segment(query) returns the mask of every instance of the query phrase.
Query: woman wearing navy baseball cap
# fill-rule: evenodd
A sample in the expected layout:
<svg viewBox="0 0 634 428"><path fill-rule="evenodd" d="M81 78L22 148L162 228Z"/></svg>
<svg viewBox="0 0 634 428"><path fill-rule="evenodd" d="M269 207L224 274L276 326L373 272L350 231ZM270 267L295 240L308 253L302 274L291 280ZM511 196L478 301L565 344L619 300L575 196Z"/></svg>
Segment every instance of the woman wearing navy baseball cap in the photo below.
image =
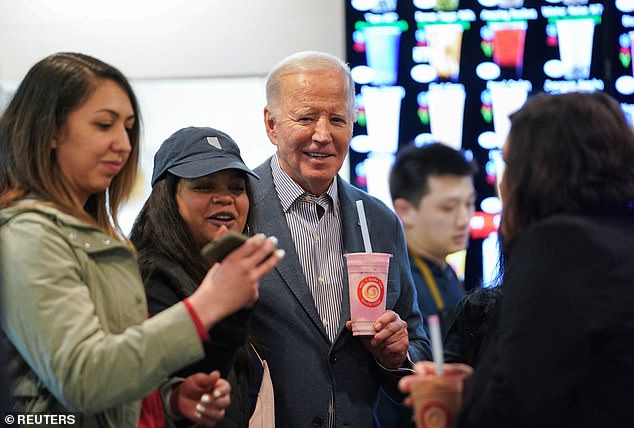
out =
<svg viewBox="0 0 634 428"><path fill-rule="evenodd" d="M225 133L212 128L200 127L188 127L178 131L165 140L155 155L152 179L152 191L133 226L131 239L136 246L151 315L160 312L193 293L212 263L201 256L201 248L206 244L216 240L228 232L248 233L250 194L248 176L259 179L243 162L238 145ZM205 343L205 358L173 375L182 377L219 370L231 383L231 404L226 409L225 418L218 422L217 427L248 427L250 418L260 418L263 402L254 416L257 394L263 384L272 398L272 389L265 363L261 362L254 347L247 343L247 326L250 310L241 310L223 320L209 331L210 340ZM213 403L200 402L197 407L199 419L204 419L204 411L213 411ZM268 401L268 414L273 415L272 401Z"/></svg>

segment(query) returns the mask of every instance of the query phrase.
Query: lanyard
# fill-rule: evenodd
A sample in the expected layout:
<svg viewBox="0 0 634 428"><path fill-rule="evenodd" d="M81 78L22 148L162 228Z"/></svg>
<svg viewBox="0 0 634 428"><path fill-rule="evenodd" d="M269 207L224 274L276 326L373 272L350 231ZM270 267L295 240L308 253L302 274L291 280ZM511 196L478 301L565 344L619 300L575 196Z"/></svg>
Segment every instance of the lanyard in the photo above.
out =
<svg viewBox="0 0 634 428"><path fill-rule="evenodd" d="M414 262L420 271L433 298L439 311L442 311L444 308L444 303L437 286L437 284L426 262L424 261L418 256L414 254L410 250L410 253Z"/></svg>

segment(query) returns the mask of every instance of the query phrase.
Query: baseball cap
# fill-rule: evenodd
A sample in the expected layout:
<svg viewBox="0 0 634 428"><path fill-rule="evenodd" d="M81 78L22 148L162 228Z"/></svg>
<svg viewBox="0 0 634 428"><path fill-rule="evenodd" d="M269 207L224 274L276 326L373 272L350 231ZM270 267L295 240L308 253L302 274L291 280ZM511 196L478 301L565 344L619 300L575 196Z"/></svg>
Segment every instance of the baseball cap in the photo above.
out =
<svg viewBox="0 0 634 428"><path fill-rule="evenodd" d="M231 137L219 130L207 127L187 127L177 131L164 141L154 157L154 167L151 182L152 186L168 172L182 178L192 179L197 178L228 169L238 169L259 179L257 175L245 165L241 157L239 147Z"/></svg>

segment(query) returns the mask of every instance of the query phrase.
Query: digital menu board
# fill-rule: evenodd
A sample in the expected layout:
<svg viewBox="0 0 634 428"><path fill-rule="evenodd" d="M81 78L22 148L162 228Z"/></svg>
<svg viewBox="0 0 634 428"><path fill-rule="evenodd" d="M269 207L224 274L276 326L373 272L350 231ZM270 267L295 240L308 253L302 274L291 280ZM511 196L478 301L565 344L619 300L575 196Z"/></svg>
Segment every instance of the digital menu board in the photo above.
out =
<svg viewBox="0 0 634 428"><path fill-rule="evenodd" d="M613 10L609 9L611 26L613 33L611 38L614 42L609 45L609 62L611 66L610 72L612 94L621 101L623 109L631 122L634 123L634 71L633 51L632 47L634 44L634 0L621 0L615 2Z"/></svg>
<svg viewBox="0 0 634 428"><path fill-rule="evenodd" d="M356 84L359 113L350 149L351 182L391 205L388 183L389 170L398 148L411 142L421 145L435 140L464 151L481 166L475 182L478 193L477 211L472 221L472 237L465 263L465 285L469 287L493 276L497 255L495 240L501 205L496 193L496 181L502 167L500 149L506 138L510 124L508 116L522 105L529 95L538 92L605 91L617 97L634 117L634 78L632 56L634 41L634 0L600 1L566 0L346 0L347 58Z"/></svg>

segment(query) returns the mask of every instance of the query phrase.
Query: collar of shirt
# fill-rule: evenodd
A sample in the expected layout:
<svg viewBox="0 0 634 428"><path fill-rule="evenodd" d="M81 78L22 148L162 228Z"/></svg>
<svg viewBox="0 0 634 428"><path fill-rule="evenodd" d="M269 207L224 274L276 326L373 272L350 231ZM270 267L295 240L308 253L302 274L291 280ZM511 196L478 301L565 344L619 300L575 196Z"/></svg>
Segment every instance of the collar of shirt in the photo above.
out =
<svg viewBox="0 0 634 428"><path fill-rule="evenodd" d="M303 198L305 201L307 197L319 198L317 195L313 195L307 192L299 185L287 174L281 168L277 155L276 153L271 160L271 166L273 181L284 212L288 212L294 202L299 198ZM336 216L339 211L338 190L337 181L334 178L326 193L330 198L332 205L330 206Z"/></svg>

